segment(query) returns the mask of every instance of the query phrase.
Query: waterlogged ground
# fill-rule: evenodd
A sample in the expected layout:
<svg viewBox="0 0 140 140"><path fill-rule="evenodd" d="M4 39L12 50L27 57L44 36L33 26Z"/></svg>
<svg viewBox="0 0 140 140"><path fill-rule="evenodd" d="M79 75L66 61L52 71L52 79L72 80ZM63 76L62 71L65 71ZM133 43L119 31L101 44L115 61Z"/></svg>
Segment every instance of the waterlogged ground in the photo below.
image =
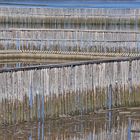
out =
<svg viewBox="0 0 140 140"><path fill-rule="evenodd" d="M48 119L43 122L30 122L28 123L26 122L22 124L18 125L19 124L15 124L8 126L6 126L2 125L0 131L0 140L20 140L18 139L27 140L139 140L140 138L140 108L130 108L128 109L124 108L120 108L122 109L117 109L110 111L99 110L93 113L85 115L73 116L64 116L66 115L59 116L59 120L58 118L50 119L52 120Z"/></svg>

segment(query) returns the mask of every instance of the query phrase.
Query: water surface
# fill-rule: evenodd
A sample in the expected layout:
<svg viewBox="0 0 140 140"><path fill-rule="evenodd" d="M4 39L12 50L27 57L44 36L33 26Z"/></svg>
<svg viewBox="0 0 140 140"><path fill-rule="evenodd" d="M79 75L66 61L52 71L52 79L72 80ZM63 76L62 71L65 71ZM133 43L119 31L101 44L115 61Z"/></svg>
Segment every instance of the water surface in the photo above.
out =
<svg viewBox="0 0 140 140"><path fill-rule="evenodd" d="M17 140L21 139L30 140L139 140L140 136L140 120L139 118L140 114L140 110L135 108L127 109L123 109L111 111L105 111L101 110L87 115L81 116L74 116L76 117L68 116L60 116L60 119L56 118L52 120L50 119L46 120L43 122L34 122L25 123L18 125L14 124L7 127L8 126L2 126L2 129L0 129L0 140ZM131 117L128 116L132 115Z"/></svg>
<svg viewBox="0 0 140 140"><path fill-rule="evenodd" d="M5 60L1 60L0 63L0 69L11 68L16 68L25 67L39 65L46 65L53 64L57 64L61 63L61 64L63 63L77 61L75 60L69 60L55 59L3 59Z"/></svg>
<svg viewBox="0 0 140 140"><path fill-rule="evenodd" d="M138 0L118 0L98 0L100 1L94 0L39 0L28 0L30 1L25 0L21 1L17 0L10 1L12 0L1 0L0 3L1 6L18 6L23 7L27 6L32 7L47 7L52 8L50 7L57 8L140 8L140 1Z"/></svg>

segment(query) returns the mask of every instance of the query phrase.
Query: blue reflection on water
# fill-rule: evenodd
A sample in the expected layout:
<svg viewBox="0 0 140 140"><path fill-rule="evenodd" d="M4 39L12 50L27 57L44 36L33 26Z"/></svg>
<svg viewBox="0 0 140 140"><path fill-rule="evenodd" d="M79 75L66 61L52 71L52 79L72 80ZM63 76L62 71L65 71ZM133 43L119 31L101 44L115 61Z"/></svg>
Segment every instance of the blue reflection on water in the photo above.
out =
<svg viewBox="0 0 140 140"><path fill-rule="evenodd" d="M42 0L38 1L40 0L32 1L33 0L29 1L25 0L21 1L16 0L12 1L6 0L7 1L0 0L0 4L1 6L4 5L18 6L25 7L23 6L36 7L50 7L67 8L140 8L140 2L139 0L137 1L133 0L129 1L131 0L123 1L125 0L119 1L114 0L110 1L102 0L103 1L91 0L72 0L74 1L68 0Z"/></svg>
<svg viewBox="0 0 140 140"><path fill-rule="evenodd" d="M40 140L40 121L38 124L38 140Z"/></svg>
<svg viewBox="0 0 140 140"><path fill-rule="evenodd" d="M29 140L32 140L32 135L30 135L29 138Z"/></svg>
<svg viewBox="0 0 140 140"><path fill-rule="evenodd" d="M127 140L131 140L131 119L129 117L128 122L128 136Z"/></svg>

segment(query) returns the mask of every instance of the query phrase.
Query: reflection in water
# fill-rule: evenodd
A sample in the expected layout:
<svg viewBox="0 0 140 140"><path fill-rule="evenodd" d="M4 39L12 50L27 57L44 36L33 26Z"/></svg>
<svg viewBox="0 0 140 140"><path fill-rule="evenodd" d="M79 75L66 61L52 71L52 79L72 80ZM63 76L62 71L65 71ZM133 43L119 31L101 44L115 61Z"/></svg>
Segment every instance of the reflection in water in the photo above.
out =
<svg viewBox="0 0 140 140"><path fill-rule="evenodd" d="M128 140L131 140L131 120L132 119L128 118Z"/></svg>
<svg viewBox="0 0 140 140"><path fill-rule="evenodd" d="M21 59L17 60L16 58L16 60L12 59L7 59L4 61L5 60L0 61L0 69L5 68L16 68L25 67L39 65L43 65L54 64L63 63L75 61L77 60L68 60L54 59Z"/></svg>
<svg viewBox="0 0 140 140"><path fill-rule="evenodd" d="M97 115L98 114L85 115L87 116L63 117L58 119L52 120L47 120L43 122L33 122L21 124L16 126L16 125L13 126L3 127L1 131L0 140L15 140L19 139L36 140L138 140L140 136L140 121L139 116L130 118L127 117L127 112L120 111L116 110L117 111L101 112ZM108 113L110 114L108 117ZM116 119L119 118L121 119Z"/></svg>

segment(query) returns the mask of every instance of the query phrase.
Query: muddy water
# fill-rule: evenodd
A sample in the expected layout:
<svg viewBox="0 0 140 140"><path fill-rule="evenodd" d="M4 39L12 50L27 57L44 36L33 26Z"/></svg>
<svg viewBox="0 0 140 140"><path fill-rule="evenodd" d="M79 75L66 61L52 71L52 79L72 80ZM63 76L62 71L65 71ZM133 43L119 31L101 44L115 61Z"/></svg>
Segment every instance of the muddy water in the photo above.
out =
<svg viewBox="0 0 140 140"><path fill-rule="evenodd" d="M60 116L60 119L56 118L52 120L46 120L43 122L31 122L27 124L26 122L22 124L18 125L15 124L11 126L3 126L0 130L0 140L17 140L21 139L26 140L139 140L140 138L140 108L122 108L120 109L116 109L112 111L108 111L100 110L96 112L82 116L83 115L75 116Z"/></svg>

